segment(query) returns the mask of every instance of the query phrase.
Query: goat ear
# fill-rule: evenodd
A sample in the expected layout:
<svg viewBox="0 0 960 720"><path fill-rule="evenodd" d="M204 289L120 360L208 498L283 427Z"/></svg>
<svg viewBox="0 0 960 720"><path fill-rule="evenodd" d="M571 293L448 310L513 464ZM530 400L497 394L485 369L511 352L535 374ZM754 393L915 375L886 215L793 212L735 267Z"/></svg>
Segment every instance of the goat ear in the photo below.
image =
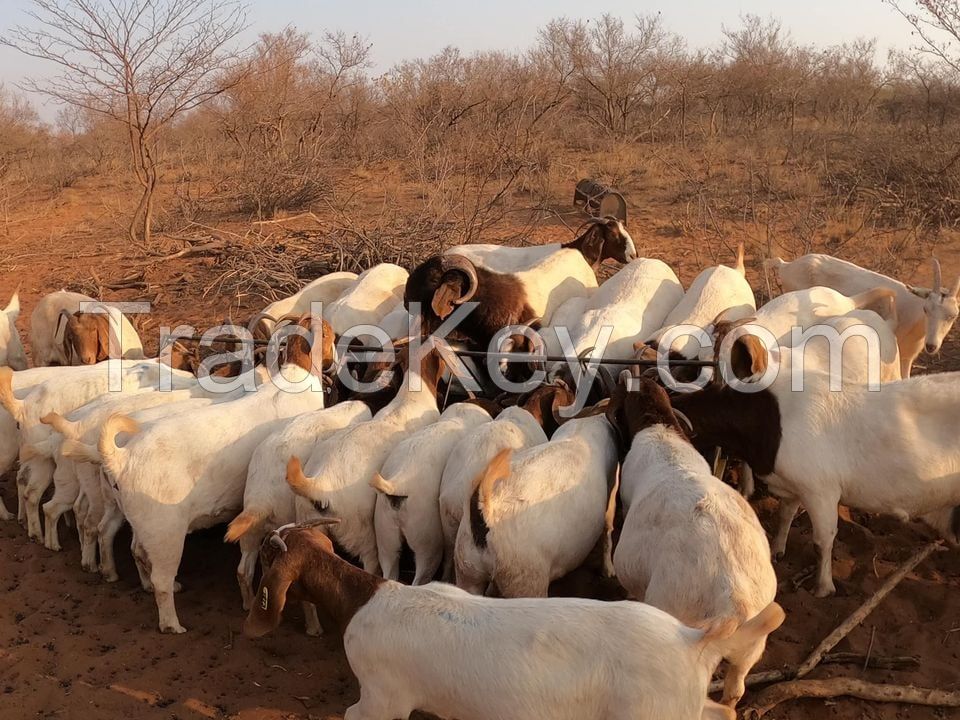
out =
<svg viewBox="0 0 960 720"><path fill-rule="evenodd" d="M94 314L94 319L97 335L97 342L98 346L96 360L99 362L110 358L110 329L109 316L104 314Z"/></svg>
<svg viewBox="0 0 960 720"><path fill-rule="evenodd" d="M461 295L459 281L456 279L452 278L445 281L438 287L433 296L431 306L434 312L439 318L444 319L452 313L455 307L457 301Z"/></svg>
<svg viewBox="0 0 960 720"><path fill-rule="evenodd" d="M557 381L552 397L551 412L558 427L562 425L572 418L568 416L561 415L560 411L564 408L568 407L575 401L575 395L567 385L561 381Z"/></svg>
<svg viewBox="0 0 960 720"><path fill-rule="evenodd" d="M604 246L606 239L607 229L604 223L596 223L587 231L587 235L584 240L581 251L586 260L591 266L595 266L599 264L603 253Z"/></svg>
<svg viewBox="0 0 960 720"><path fill-rule="evenodd" d="M19 296L19 287L14 293L3 311L8 316L11 321L15 321L19 314L20 309Z"/></svg>
<svg viewBox="0 0 960 720"><path fill-rule="evenodd" d="M906 286L909 292L918 297L922 299L926 299L931 294L931 290L927 288L921 288L913 286L908 284Z"/></svg>
<svg viewBox="0 0 960 720"><path fill-rule="evenodd" d="M243 632L248 638L257 638L267 634L279 625L286 600L287 593L292 582L284 568L278 566L281 561L277 561L266 573L260 584L260 588L253 605L244 623Z"/></svg>
<svg viewBox="0 0 960 720"><path fill-rule="evenodd" d="M735 376L742 381L747 381L753 379L759 379L767 370L769 359L767 349L757 336L747 334L737 339L732 345L730 359L731 367Z"/></svg>
<svg viewBox="0 0 960 720"><path fill-rule="evenodd" d="M952 290L950 291L951 295L955 298L960 298L960 277L959 275L956 281L953 286Z"/></svg>

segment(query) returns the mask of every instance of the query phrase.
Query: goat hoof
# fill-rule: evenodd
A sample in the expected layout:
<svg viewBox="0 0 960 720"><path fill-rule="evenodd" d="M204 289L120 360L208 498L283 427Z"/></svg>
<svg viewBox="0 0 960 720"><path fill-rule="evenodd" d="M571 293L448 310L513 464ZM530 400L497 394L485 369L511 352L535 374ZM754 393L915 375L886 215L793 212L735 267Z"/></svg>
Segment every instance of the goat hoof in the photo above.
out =
<svg viewBox="0 0 960 720"><path fill-rule="evenodd" d="M185 628L178 624L177 625L163 626L160 627L160 632L164 634L183 634L187 632Z"/></svg>
<svg viewBox="0 0 960 720"><path fill-rule="evenodd" d="M101 569L101 573L103 581L107 583L113 583L118 582L119 578L118 574L115 572L103 572Z"/></svg>
<svg viewBox="0 0 960 720"><path fill-rule="evenodd" d="M305 630L305 634L311 637L321 637L323 634L322 628L318 627L317 628L307 627Z"/></svg>
<svg viewBox="0 0 960 720"><path fill-rule="evenodd" d="M825 598L836 594L836 589L832 583L831 585L817 589L815 593L815 597L820 598Z"/></svg>

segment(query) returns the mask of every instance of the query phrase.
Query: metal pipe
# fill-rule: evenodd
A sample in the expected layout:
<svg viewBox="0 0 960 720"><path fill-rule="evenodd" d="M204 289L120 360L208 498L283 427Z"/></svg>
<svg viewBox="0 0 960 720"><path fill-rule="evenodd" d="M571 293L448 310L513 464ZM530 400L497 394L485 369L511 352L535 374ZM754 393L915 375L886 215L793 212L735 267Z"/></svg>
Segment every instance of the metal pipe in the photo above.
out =
<svg viewBox="0 0 960 720"><path fill-rule="evenodd" d="M509 363L520 362L567 363L570 359L563 356L540 355L506 352L492 352L449 348L457 357L481 358L494 357ZM630 365L644 367L658 367L660 360L600 358L577 358L576 361L582 366L591 365ZM207 341L200 336L171 336L161 340L161 345L170 339L239 345L240 344L252 344L256 346L265 346L270 344L271 340L247 338L219 338ZM712 361L681 359L673 359L668 357L663 360L668 366L683 367L718 367L718 362ZM377 347L361 346L347 348L348 353L370 353L379 354L396 351Z"/></svg>

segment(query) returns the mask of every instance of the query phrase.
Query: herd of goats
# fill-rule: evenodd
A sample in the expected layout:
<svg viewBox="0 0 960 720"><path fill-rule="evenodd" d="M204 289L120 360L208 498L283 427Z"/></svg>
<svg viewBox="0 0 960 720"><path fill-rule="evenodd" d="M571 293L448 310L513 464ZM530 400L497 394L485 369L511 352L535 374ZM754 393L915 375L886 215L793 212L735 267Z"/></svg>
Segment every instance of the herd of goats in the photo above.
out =
<svg viewBox="0 0 960 720"><path fill-rule="evenodd" d="M161 632L184 633L175 606L176 578L186 538L192 531L229 521L226 540L240 544L239 584L249 636L261 636L278 626L288 595L303 603L308 634L320 634L320 616L338 628L362 693L346 720L405 718L417 708L447 718L734 718L746 676L783 620L772 561L784 552L790 526L802 504L820 555L814 590L819 598L834 592L831 559L840 506L925 521L950 543L960 542L960 378L955 372L909 376L920 352L936 353L957 317L960 280L947 289L934 258L932 288L916 288L825 254L765 261L785 292L759 308L744 272L742 246L735 265L706 268L685 292L673 271L660 260L641 258L623 223L606 217L590 222L571 243L525 247L469 245L452 248L410 270L389 264L323 276L252 318L250 346L293 326L276 369L242 365L232 370L252 381L217 390L199 374L197 350L173 342L157 359L146 358L135 328L122 313L80 294L61 291L44 296L31 316L29 368L15 323L20 307L15 295L0 319L0 475L17 466L18 515L30 536L59 551L59 519L72 511L80 541L82 569L117 581L113 539L126 522L142 587L155 595ZM631 601L547 597L549 584L586 564L617 580ZM521 392L470 394L441 335L467 351L491 353L488 373L526 384ZM837 366L831 344L818 337L797 345L795 328L868 329L880 343L845 342ZM779 526L771 543L748 501L758 476L780 502ZM393 340L391 353L363 359L337 341L361 325ZM742 463L738 491L718 478L708 460L719 450ZM710 701L707 686L721 661L726 661L722 700ZM707 368L710 380L682 393L672 382ZM412 585L398 583L404 545L415 558ZM606 358L600 373L587 371L601 335ZM595 272L608 259L623 266L600 285ZM708 344L670 331L688 326L705 329ZM0 500L0 519L14 519Z"/></svg>

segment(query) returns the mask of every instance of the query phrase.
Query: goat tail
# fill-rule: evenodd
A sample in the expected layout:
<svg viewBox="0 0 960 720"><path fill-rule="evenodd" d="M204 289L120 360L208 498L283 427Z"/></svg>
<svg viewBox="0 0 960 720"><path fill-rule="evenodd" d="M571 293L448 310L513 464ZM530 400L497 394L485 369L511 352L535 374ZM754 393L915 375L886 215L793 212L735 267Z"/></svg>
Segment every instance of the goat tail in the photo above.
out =
<svg viewBox="0 0 960 720"><path fill-rule="evenodd" d="M398 494L395 485L382 476L379 472L375 472L369 483L372 488L385 495L390 496L397 496Z"/></svg>
<svg viewBox="0 0 960 720"><path fill-rule="evenodd" d="M116 446L116 436L122 432L135 435L140 429L138 423L128 416L119 413L110 416L102 427L97 447L100 455L102 465L116 477L123 468L126 450Z"/></svg>
<svg viewBox="0 0 960 720"><path fill-rule="evenodd" d="M387 480L378 472L373 475L369 483L370 486L385 497L394 510L399 510L403 505L408 496L398 492L396 486L392 482Z"/></svg>
<svg viewBox="0 0 960 720"><path fill-rule="evenodd" d="M56 432L61 434L66 439L70 439L75 440L79 438L78 423L69 421L57 412L51 412L41 418L41 423L51 426Z"/></svg>
<svg viewBox="0 0 960 720"><path fill-rule="evenodd" d="M13 370L8 367L4 366L0 368L0 403L18 423L22 423L24 418L24 406L23 402L15 397L12 386L13 376Z"/></svg>
<svg viewBox="0 0 960 720"><path fill-rule="evenodd" d="M877 287L870 290L854 295L851 299L856 308L871 310L875 312L886 321L896 323L897 319L896 293L893 289L884 287Z"/></svg>
<svg viewBox="0 0 960 720"><path fill-rule="evenodd" d="M478 491L485 507L487 507L495 484L500 480L509 476L510 470L510 463L514 448L504 448L490 461L486 467L477 477L474 481L471 493Z"/></svg>
<svg viewBox="0 0 960 720"><path fill-rule="evenodd" d="M777 602L772 602L755 616L738 627L736 620L726 619L715 622L704 628L703 643L722 657L735 661L739 658L747 655L760 642L783 623L786 614Z"/></svg>
<svg viewBox="0 0 960 720"><path fill-rule="evenodd" d="M741 275L745 277L745 265L744 261L745 253L745 246L743 242L739 242L737 249L736 262L734 267Z"/></svg>
<svg viewBox="0 0 960 720"><path fill-rule="evenodd" d="M247 533L254 527L260 524L264 519L263 513L252 509L245 509L230 522L224 538L224 542L234 543Z"/></svg>
<svg viewBox="0 0 960 720"><path fill-rule="evenodd" d="M61 444L61 453L65 458L76 461L99 464L103 461L100 453L95 445L82 442L78 440L66 439Z"/></svg>
<svg viewBox="0 0 960 720"><path fill-rule="evenodd" d="M287 464L286 481L294 493L303 497L310 498L309 493L311 486L311 482L304 473L301 461L297 456L291 456Z"/></svg>

